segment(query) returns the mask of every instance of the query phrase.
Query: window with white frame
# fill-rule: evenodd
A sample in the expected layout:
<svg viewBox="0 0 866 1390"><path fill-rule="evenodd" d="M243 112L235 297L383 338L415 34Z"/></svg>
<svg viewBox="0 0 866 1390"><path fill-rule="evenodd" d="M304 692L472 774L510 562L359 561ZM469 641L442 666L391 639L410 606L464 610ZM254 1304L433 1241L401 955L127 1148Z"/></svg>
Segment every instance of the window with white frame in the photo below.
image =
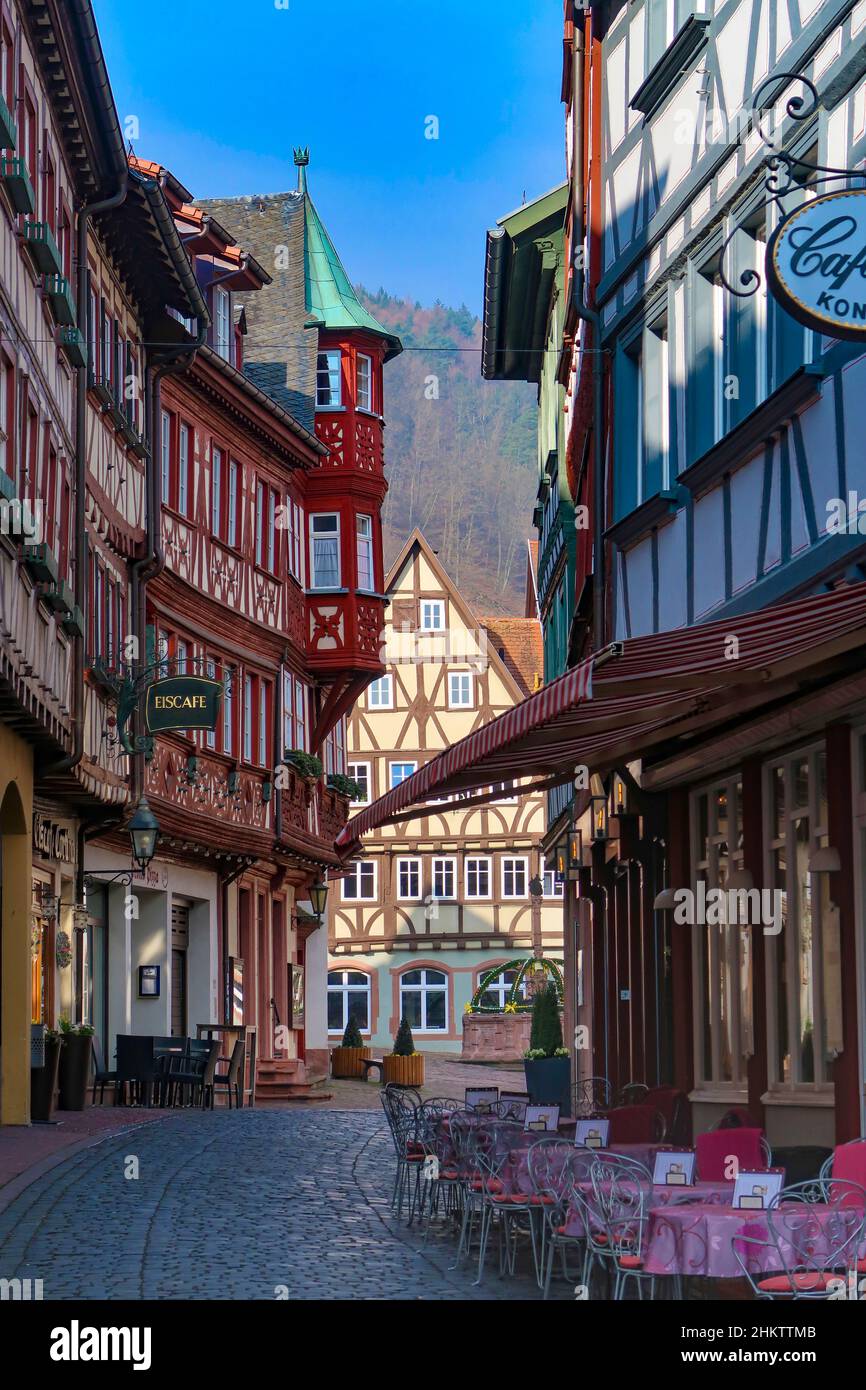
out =
<svg viewBox="0 0 866 1390"><path fill-rule="evenodd" d="M317 355L317 394L316 403L318 409L336 409L342 406L341 372L341 354L339 350L330 350Z"/></svg>
<svg viewBox="0 0 866 1390"><path fill-rule="evenodd" d="M300 505L289 497L286 501L285 510L286 526L288 537L288 562L289 572L300 584L304 584L303 549L304 544L303 529L303 514Z"/></svg>
<svg viewBox="0 0 866 1390"><path fill-rule="evenodd" d="M417 769L417 762L399 761L390 763L390 787L393 789L409 778Z"/></svg>
<svg viewBox="0 0 866 1390"><path fill-rule="evenodd" d="M239 477L239 463L233 459L229 462L229 485L227 531L227 541L230 546L236 547L238 534L238 499Z"/></svg>
<svg viewBox="0 0 866 1390"><path fill-rule="evenodd" d="M391 675L387 674L373 681L368 688L367 695L368 709L393 709L393 679Z"/></svg>
<svg viewBox="0 0 866 1390"><path fill-rule="evenodd" d="M268 686L264 681L258 680L258 717L257 740L257 761L260 767L267 767L268 729L269 725L268 712Z"/></svg>
<svg viewBox="0 0 866 1390"><path fill-rule="evenodd" d="M342 901L347 902L374 901L376 897L377 873L377 867L375 861L355 861L348 866L342 881Z"/></svg>
<svg viewBox="0 0 866 1390"><path fill-rule="evenodd" d="M371 980L368 974L355 970L333 970L328 972L327 985L328 1033L343 1035L350 1019L355 1021L361 1033L370 1033Z"/></svg>
<svg viewBox="0 0 866 1390"><path fill-rule="evenodd" d="M339 517L336 513L315 515L310 516L310 587L314 589L339 588L341 583L340 558L340 530Z"/></svg>
<svg viewBox="0 0 866 1390"><path fill-rule="evenodd" d="M842 1046L839 915L830 898L830 879L826 873L810 874L809 863L814 852L828 846L827 815L826 753L822 744L773 761L765 770L768 818L766 879L775 892L780 930L765 936L769 1002L768 1047L770 1090L832 1089L833 1059Z"/></svg>
<svg viewBox="0 0 866 1390"><path fill-rule="evenodd" d="M217 664L213 658L207 657L205 663L205 673L208 679L213 680L217 680ZM205 731L205 740L207 747L213 750L216 748L216 729L209 729Z"/></svg>
<svg viewBox="0 0 866 1390"><path fill-rule="evenodd" d="M348 762L348 776L356 782L361 789L362 793L361 797L351 803L353 805L359 805L367 803L371 798L371 764L367 762Z"/></svg>
<svg viewBox="0 0 866 1390"><path fill-rule="evenodd" d="M511 991L518 974L517 969L503 969L489 981L480 999L480 1003L483 1008L504 1012L505 1006L510 999ZM526 985L524 979L518 988L518 996L525 1001L526 995ZM478 981L479 986L486 970L481 972Z"/></svg>
<svg viewBox="0 0 866 1390"><path fill-rule="evenodd" d="M693 984L695 1005L696 1083L706 1088L742 1089L746 1087L746 1060L752 1049L753 1008L752 991L751 932L761 929L737 921L738 913L705 911L705 921L693 925ZM726 892L730 875L742 868L742 785L735 777L717 782L692 796L692 836L696 911L702 895L720 889Z"/></svg>
<svg viewBox="0 0 866 1390"><path fill-rule="evenodd" d="M397 896L400 901L416 901L421 899L421 860L417 858L398 858L396 864Z"/></svg>
<svg viewBox="0 0 866 1390"><path fill-rule="evenodd" d="M368 515L357 515L356 520L357 587L361 589L371 591L374 587L373 552L373 530L372 517Z"/></svg>
<svg viewBox="0 0 866 1390"><path fill-rule="evenodd" d="M243 731L243 759L248 762L252 762L252 749L253 743L252 738L253 716L253 681L251 675L246 675L244 680Z"/></svg>
<svg viewBox="0 0 866 1390"><path fill-rule="evenodd" d="M524 857L503 856L501 863L502 892L503 898L522 898L526 896L528 891L528 860Z"/></svg>
<svg viewBox="0 0 866 1390"><path fill-rule="evenodd" d="M549 865L544 861L542 878L543 884L543 896L546 898L564 898L564 881L557 878L554 867Z"/></svg>
<svg viewBox="0 0 866 1390"><path fill-rule="evenodd" d="M455 858L437 857L432 860L432 876L431 880L432 892L432 897L437 900L453 900L456 896L456 862Z"/></svg>
<svg viewBox="0 0 866 1390"><path fill-rule="evenodd" d="M443 631L445 627L445 600L425 600L420 601L420 630L426 632Z"/></svg>
<svg viewBox="0 0 866 1390"><path fill-rule="evenodd" d="M410 1027L419 1032L447 1032L448 1023L447 976L443 971L428 968L407 971L400 976L400 1016L408 1021Z"/></svg>
<svg viewBox="0 0 866 1390"><path fill-rule="evenodd" d="M211 519L212 534L217 537L222 537L222 497L223 475L223 451L214 445L212 449Z"/></svg>
<svg viewBox="0 0 866 1390"><path fill-rule="evenodd" d="M161 414L161 500L164 505L168 505L170 501L171 449L171 417L168 411L163 410Z"/></svg>
<svg viewBox="0 0 866 1390"><path fill-rule="evenodd" d="M371 413L373 408L372 387L372 362L370 356L358 353L357 358L357 382L356 403L357 407Z"/></svg>
<svg viewBox="0 0 866 1390"><path fill-rule="evenodd" d="M179 470L178 493L178 510L185 516L189 514L189 487L191 427L185 423L181 423L179 433Z"/></svg>
<svg viewBox="0 0 866 1390"><path fill-rule="evenodd" d="M225 686L222 703L223 719L223 752L233 755L235 751L235 683L237 676L237 668L228 665L225 670Z"/></svg>
<svg viewBox="0 0 866 1390"><path fill-rule="evenodd" d="M453 671L448 673L448 684L449 708L453 709L462 708L472 708L474 703L473 690L473 678L471 672L457 672Z"/></svg>
<svg viewBox="0 0 866 1390"><path fill-rule="evenodd" d="M217 353L227 361L231 361L231 336L232 332L231 315L231 294L222 287L215 287L213 301L214 323L214 347Z"/></svg>
<svg viewBox="0 0 866 1390"><path fill-rule="evenodd" d="M491 861L489 857L467 857L465 861L465 895L467 899L474 899L489 898L491 894Z"/></svg>

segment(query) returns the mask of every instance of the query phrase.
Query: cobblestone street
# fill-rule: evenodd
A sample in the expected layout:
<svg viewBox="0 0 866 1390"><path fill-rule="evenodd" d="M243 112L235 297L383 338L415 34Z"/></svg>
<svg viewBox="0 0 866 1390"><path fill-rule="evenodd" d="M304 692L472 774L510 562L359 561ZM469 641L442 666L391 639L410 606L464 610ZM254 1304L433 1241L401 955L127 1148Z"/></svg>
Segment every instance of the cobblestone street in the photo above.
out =
<svg viewBox="0 0 866 1390"><path fill-rule="evenodd" d="M539 1297L532 1278L500 1281L492 1255L482 1287L473 1288L474 1262L454 1272L454 1243L433 1234L424 1248L422 1232L394 1222L388 1203L393 1172L391 1141L380 1113L359 1111L247 1109L233 1112L191 1112L108 1139L56 1165L12 1200L0 1214L0 1277L42 1279L44 1299L370 1299L518 1299Z"/></svg>

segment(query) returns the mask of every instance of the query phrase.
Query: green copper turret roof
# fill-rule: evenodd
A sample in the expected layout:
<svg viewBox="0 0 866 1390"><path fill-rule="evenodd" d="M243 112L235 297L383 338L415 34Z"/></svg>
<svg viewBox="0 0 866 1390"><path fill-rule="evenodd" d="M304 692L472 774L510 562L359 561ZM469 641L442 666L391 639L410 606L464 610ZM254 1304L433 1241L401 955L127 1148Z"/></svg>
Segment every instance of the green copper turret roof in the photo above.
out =
<svg viewBox="0 0 866 1390"><path fill-rule="evenodd" d="M401 352L402 344L399 338L386 330L360 302L307 189L306 167L309 162L309 149L297 149L295 153L295 162L298 167L298 191L304 198L305 236L304 264L306 309L312 321L328 329L347 330L359 329L376 335L386 342L386 361Z"/></svg>

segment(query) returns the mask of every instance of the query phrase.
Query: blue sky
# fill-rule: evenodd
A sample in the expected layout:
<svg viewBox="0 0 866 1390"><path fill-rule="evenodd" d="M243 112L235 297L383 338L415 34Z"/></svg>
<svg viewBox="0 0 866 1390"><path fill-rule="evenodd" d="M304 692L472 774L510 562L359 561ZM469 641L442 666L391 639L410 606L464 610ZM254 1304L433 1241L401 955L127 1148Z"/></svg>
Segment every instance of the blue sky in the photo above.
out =
<svg viewBox="0 0 866 1390"><path fill-rule="evenodd" d="M560 102L562 0L349 0L288 0L288 9L271 0L107 0L93 0L121 122L136 116L140 130L135 152L166 164L198 197L281 191L295 186L292 147L311 146L310 190L353 280L429 303L436 298L480 312L485 229L514 207L555 185L564 177L564 112ZM439 117L439 140L425 140L425 117Z"/></svg>

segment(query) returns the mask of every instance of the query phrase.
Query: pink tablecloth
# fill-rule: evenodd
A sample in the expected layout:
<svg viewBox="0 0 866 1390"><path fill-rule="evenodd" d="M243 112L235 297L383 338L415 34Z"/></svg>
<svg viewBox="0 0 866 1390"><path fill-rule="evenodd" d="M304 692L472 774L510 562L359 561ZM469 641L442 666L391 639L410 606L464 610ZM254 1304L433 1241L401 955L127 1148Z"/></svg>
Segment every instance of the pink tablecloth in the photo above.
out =
<svg viewBox="0 0 866 1390"><path fill-rule="evenodd" d="M734 1189L734 1183L697 1183L693 1186L667 1185L654 1185L652 1191L653 1210L670 1206L721 1204L731 1197ZM585 1233L582 1213L571 1211L566 1222L568 1234L579 1238ZM588 1181L578 1183L578 1188L591 1206L593 1196L593 1184Z"/></svg>
<svg viewBox="0 0 866 1390"><path fill-rule="evenodd" d="M746 1234L760 1240L768 1239L766 1218L762 1213L745 1211L717 1203L655 1206L650 1210L645 1242L645 1271L657 1275L674 1274L724 1278L742 1277L742 1270L735 1256L732 1243L736 1236ZM822 1228L829 1228L831 1223L857 1219L826 1204L817 1203L794 1208L810 1225L809 1267L819 1267L822 1260ZM776 1272L780 1267L780 1258L774 1248L751 1245L743 1248L744 1258L747 1252L751 1273ZM796 1267L797 1257L790 1244L781 1238L782 1258L787 1266Z"/></svg>

